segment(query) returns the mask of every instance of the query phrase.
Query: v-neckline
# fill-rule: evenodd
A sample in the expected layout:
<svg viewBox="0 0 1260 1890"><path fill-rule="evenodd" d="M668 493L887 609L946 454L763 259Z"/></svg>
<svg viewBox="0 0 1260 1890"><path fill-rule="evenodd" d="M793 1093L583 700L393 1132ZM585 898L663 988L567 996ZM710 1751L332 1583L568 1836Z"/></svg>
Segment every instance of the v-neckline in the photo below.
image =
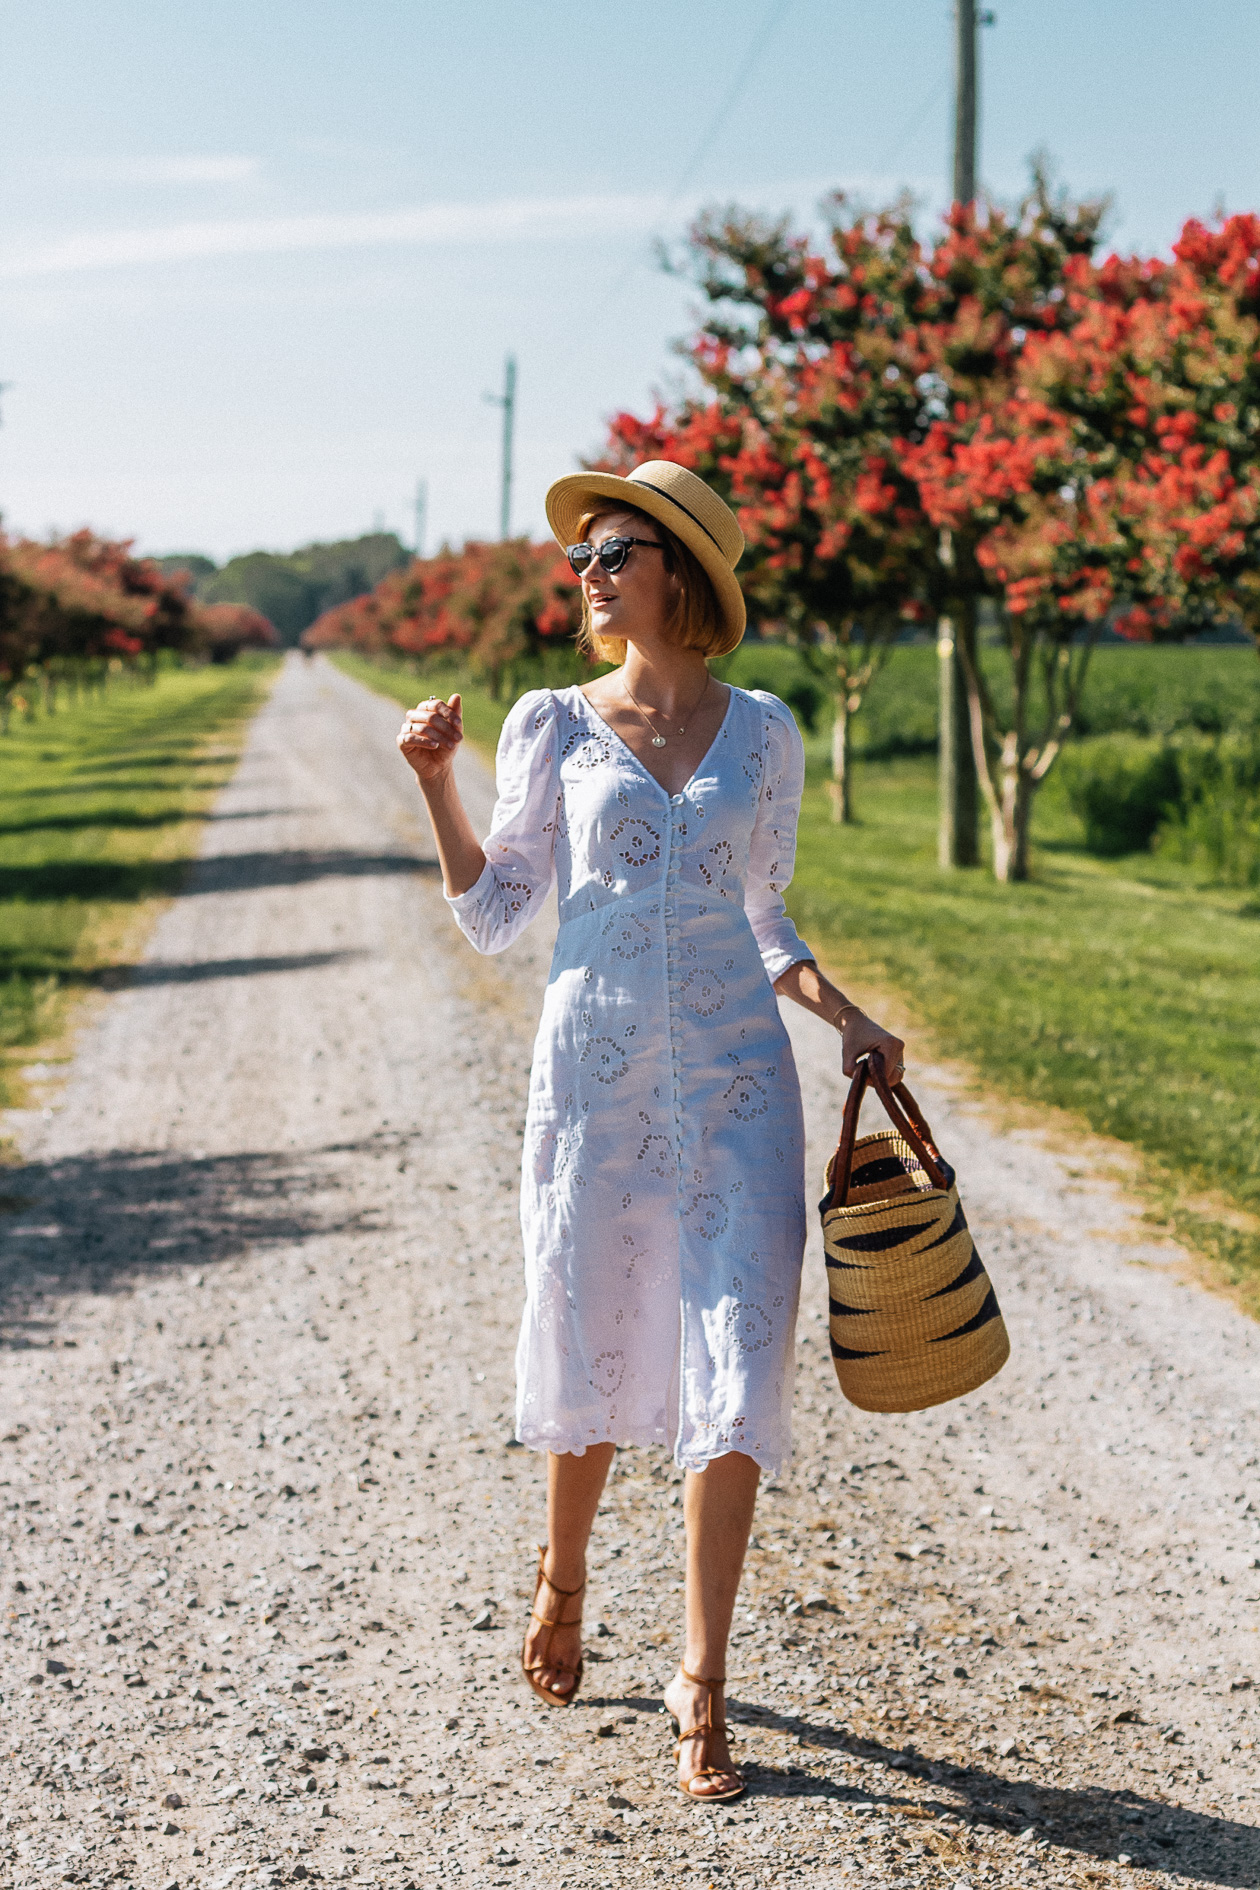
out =
<svg viewBox="0 0 1260 1890"><path fill-rule="evenodd" d="M724 732L736 694L735 686L727 683L728 697L722 719L708 747L683 786L673 795L651 772L611 724L599 712L591 702L580 685L573 685L574 689L591 715L620 747L639 772L671 802L682 797L702 773Z"/></svg>

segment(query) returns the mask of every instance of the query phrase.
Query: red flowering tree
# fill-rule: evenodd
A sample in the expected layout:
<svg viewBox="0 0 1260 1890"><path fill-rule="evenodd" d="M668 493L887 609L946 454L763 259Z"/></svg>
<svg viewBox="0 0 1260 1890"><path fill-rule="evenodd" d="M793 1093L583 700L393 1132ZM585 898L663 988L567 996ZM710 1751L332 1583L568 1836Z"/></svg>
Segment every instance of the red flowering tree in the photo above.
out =
<svg viewBox="0 0 1260 1890"><path fill-rule="evenodd" d="M162 649L228 662L244 646L268 647L278 640L268 619L245 606L200 606L194 602L187 572L166 573L152 560L135 557L130 541L110 541L83 529L63 539L44 542L0 538L0 718L6 720L15 698L30 709L41 694L48 710L55 708L58 685L92 677L102 680L112 666L150 663Z"/></svg>
<svg viewBox="0 0 1260 1890"><path fill-rule="evenodd" d="M213 663L229 664L246 648L273 648L279 644L279 634L269 619L249 605L228 603L195 606L194 620L198 639Z"/></svg>
<svg viewBox="0 0 1260 1890"><path fill-rule="evenodd" d="M6 715L15 697L31 705L41 693L49 710L55 706L58 683L106 674L111 663L137 664L168 648L197 656L209 652L225 625L213 626L194 602L183 574L165 574L153 561L136 557L129 541L110 541L84 529L63 539L44 542L0 538L0 714ZM275 640L270 625L260 618L247 624L233 620L234 644Z"/></svg>
<svg viewBox="0 0 1260 1890"><path fill-rule="evenodd" d="M834 795L839 815L845 814L844 725L887 640L906 623L944 612L953 621L967 672L974 746L991 817L995 870L1002 879L1025 876L1032 800L1073 728L1092 644L1108 611L1125 602L1137 629L1149 575L1129 570L1119 504L1131 490L1130 459L1055 399L1045 376L1046 347L1069 340L1094 297L1093 252L1103 207L1055 197L1043 170L1015 212L955 206L934 246L919 243L904 205L875 217L851 215L836 198L825 252L778 226L732 216L698 226L691 261L711 308L688 349L700 391L644 423L620 414L612 424L607 458L614 464L655 452L687 462L719 485L736 507L749 544L746 584L752 603L834 668L837 720ZM1010 659L1010 711L1004 715L977 648L977 621L986 600Z"/></svg>
<svg viewBox="0 0 1260 1890"><path fill-rule="evenodd" d="M1110 257L1076 293L1077 317L1069 335L1048 339L1028 368L1038 390L1072 421L1082 453L1098 466L1112 514L1114 584L1127 609L1122 624L1134 635L1201 628L1224 617L1242 621L1260 643L1260 217L1228 217L1213 229L1194 219L1185 225L1170 261Z"/></svg>
<svg viewBox="0 0 1260 1890"><path fill-rule="evenodd" d="M905 204L874 217L849 215L839 196L833 200L829 253L821 253L785 225L733 214L702 220L691 236L691 266L709 305L702 329L685 348L700 382L697 395L642 422L627 414L616 415L601 463L619 470L649 456L678 460L717 486L737 512L747 545L741 576L753 615L797 646L830 691L834 702L832 800L837 820L852 818L848 726L897 634L927 613L925 522L915 489L894 458L893 444L913 423L921 400L899 357L909 306L915 298L921 257Z"/></svg>
<svg viewBox="0 0 1260 1890"><path fill-rule="evenodd" d="M564 556L553 543L533 544L524 539L497 543L471 542L458 551L447 549L388 575L372 592L324 614L302 637L307 648L346 647L370 656L392 654L422 659L442 653L463 655L497 698L512 664L571 638L580 621L580 592Z"/></svg>

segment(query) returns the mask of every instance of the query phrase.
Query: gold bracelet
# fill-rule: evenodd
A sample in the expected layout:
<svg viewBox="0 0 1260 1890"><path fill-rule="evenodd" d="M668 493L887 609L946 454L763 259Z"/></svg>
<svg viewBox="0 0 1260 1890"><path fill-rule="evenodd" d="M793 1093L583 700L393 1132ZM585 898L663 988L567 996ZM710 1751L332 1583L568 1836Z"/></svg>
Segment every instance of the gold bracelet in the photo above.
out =
<svg viewBox="0 0 1260 1890"><path fill-rule="evenodd" d="M840 1020L850 1012L860 1012L860 1007L852 1003L848 1003L841 1006L834 1016L829 1020L834 1028L842 1031L844 1027Z"/></svg>

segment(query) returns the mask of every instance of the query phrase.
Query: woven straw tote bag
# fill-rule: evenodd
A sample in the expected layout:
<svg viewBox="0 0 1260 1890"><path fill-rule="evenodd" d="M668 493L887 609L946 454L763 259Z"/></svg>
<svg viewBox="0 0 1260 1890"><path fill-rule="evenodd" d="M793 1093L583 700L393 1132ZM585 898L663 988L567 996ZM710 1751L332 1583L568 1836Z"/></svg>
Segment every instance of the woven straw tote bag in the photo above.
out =
<svg viewBox="0 0 1260 1890"><path fill-rule="evenodd" d="M971 1239L952 1170L940 1155L929 1128L904 1084L889 1088L879 1052L859 1062L847 1099L839 1145L826 1173L827 1192L820 1205L829 1284L831 1349L842 1392L857 1407L878 1413L923 1410L961 1396L994 1377L1009 1357L1009 1339L993 1287ZM868 1081L872 1082L894 1126L857 1140L858 1117Z"/></svg>

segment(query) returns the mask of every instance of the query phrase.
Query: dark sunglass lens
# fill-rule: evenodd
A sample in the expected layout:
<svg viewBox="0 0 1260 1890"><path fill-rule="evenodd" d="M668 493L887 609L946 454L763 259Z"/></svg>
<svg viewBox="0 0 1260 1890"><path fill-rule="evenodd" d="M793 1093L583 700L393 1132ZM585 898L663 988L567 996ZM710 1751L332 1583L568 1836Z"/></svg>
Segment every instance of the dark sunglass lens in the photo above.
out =
<svg viewBox="0 0 1260 1890"><path fill-rule="evenodd" d="M566 555L575 574L581 576L590 565L595 554L591 546L586 543L567 547Z"/></svg>
<svg viewBox="0 0 1260 1890"><path fill-rule="evenodd" d="M610 574L616 573L624 564L631 548L629 541L615 537L607 540L599 547L598 556L603 569Z"/></svg>

